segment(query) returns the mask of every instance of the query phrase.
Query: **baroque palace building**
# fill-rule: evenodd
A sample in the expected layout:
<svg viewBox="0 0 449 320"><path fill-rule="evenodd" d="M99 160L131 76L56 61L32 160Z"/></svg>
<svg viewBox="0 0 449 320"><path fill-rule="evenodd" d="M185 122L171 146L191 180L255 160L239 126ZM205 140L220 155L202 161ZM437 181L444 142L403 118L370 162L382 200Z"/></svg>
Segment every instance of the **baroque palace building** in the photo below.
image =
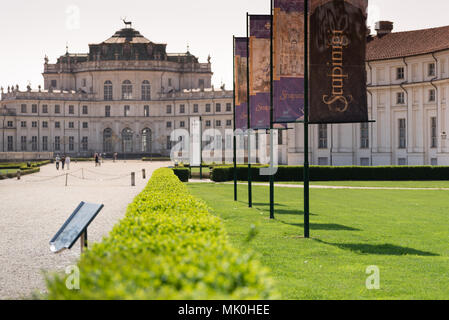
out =
<svg viewBox="0 0 449 320"><path fill-rule="evenodd" d="M127 27L117 32L109 39L99 44L89 45L89 54L75 54L67 53L59 58L56 64L52 64L45 58L44 73L44 87L34 91L29 87L24 92L13 86L2 90L1 111L2 135L0 145L0 152L51 152L76 156L91 156L94 152L115 153L132 156L169 155L173 143L169 137L174 129L189 129L191 117L202 117L204 129L218 129L223 136L225 129L233 129L233 93L222 88L215 90L211 85L212 70L209 58L207 63L200 63L192 53L172 54L166 52L166 44L156 44L147 39L134 29Z"/></svg>
<svg viewBox="0 0 449 320"><path fill-rule="evenodd" d="M312 126L310 137L311 164L319 165L361 165L365 166L394 165L449 165L449 143L448 139L449 127L449 26L444 27L393 33L393 22L381 21L376 24L377 35L368 37L366 62L369 118L375 123L356 124L320 125ZM293 125L289 134L288 157L289 164L302 164L304 160L303 125Z"/></svg>
<svg viewBox="0 0 449 320"><path fill-rule="evenodd" d="M0 152L51 152L76 156L90 156L95 152L127 154L131 156L168 155L173 144L169 139L173 129L189 129L191 118L202 116L203 129L218 129L223 140L218 146L232 150L224 131L233 129L233 92L221 88L217 90L211 86L211 62L201 63L191 53L175 54L166 53L166 44L154 44L132 28L124 28L103 43L89 46L89 54L66 54L60 57L56 64L49 64L46 58L44 68L44 89L20 91L17 86L2 90ZM393 22L382 21L376 24L377 35L368 37L366 62L369 116L375 123L356 124L312 125L310 131L310 163L316 165L449 165L449 103L449 26L445 27L393 33ZM303 165L303 125L290 123L288 133L279 134L279 164Z"/></svg>

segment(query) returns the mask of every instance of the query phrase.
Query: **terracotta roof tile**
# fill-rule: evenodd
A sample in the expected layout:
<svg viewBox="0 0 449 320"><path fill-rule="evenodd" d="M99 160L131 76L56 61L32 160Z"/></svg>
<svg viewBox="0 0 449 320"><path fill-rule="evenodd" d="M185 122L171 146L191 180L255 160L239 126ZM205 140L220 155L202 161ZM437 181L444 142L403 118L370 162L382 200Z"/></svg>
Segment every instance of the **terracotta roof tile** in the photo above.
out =
<svg viewBox="0 0 449 320"><path fill-rule="evenodd" d="M367 61L390 59L399 58L435 52L447 49L449 49L449 26L443 27L403 32L392 33L379 37L375 36L367 44Z"/></svg>

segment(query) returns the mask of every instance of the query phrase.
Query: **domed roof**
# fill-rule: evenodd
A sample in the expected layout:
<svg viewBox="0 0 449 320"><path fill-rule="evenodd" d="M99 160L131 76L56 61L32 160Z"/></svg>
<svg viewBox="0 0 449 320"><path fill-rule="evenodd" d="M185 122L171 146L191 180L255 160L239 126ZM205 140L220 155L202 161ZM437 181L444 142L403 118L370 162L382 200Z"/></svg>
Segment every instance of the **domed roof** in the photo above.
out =
<svg viewBox="0 0 449 320"><path fill-rule="evenodd" d="M136 43L147 44L152 42L146 38L142 35L141 36L140 32L132 28L123 28L115 33L112 37L105 41L104 43L109 44L119 44L128 42L129 43Z"/></svg>

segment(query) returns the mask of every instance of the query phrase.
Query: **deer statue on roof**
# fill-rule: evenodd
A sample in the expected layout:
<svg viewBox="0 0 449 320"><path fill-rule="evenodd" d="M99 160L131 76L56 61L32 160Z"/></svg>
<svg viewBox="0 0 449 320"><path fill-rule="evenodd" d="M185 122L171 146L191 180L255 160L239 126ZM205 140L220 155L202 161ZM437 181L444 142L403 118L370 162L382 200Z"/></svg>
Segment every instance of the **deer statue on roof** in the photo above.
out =
<svg viewBox="0 0 449 320"><path fill-rule="evenodd" d="M127 28L132 28L132 22L130 21L126 21L126 18L122 19Z"/></svg>

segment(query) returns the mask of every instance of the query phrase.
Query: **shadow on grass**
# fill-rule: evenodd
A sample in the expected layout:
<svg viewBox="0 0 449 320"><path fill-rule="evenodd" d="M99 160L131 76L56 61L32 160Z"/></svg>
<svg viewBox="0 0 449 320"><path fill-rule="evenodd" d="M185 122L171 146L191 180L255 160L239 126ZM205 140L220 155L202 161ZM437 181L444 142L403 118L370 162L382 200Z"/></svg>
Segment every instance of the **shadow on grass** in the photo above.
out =
<svg viewBox="0 0 449 320"><path fill-rule="evenodd" d="M310 225L310 229L313 230L321 230L340 231L362 231L362 230L338 224L329 224L311 223ZM304 228L304 224L300 223L288 223L283 221L279 221L281 222L288 225L295 226L302 228Z"/></svg>
<svg viewBox="0 0 449 320"><path fill-rule="evenodd" d="M340 248L340 249L352 251L356 253L364 254L381 255L386 255L401 256L405 255L428 256L438 256L440 255L430 252L423 251L411 248L398 246L390 244L373 245L367 244L347 244L331 243L327 242L317 239L314 240L322 244L331 245Z"/></svg>

